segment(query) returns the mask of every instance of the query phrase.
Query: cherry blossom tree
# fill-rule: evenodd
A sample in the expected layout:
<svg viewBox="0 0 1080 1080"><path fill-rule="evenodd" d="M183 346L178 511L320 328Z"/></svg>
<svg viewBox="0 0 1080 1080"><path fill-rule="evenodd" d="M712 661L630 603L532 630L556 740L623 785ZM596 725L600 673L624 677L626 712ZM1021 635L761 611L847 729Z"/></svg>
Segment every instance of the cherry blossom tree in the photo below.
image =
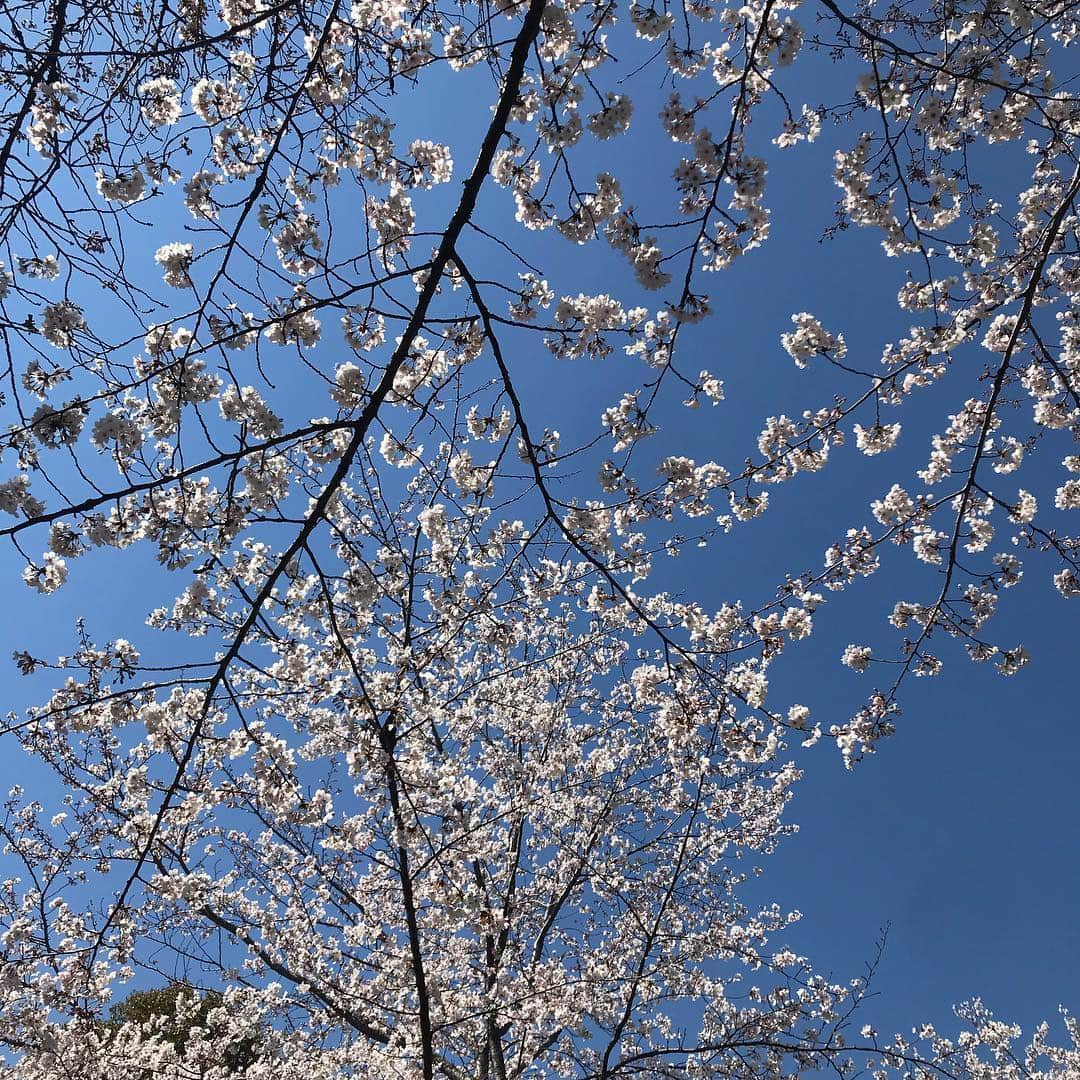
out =
<svg viewBox="0 0 1080 1080"><path fill-rule="evenodd" d="M68 657L15 656L23 673L52 679L45 701L7 724L7 746L52 771L66 798L14 788L5 804L0 916L0 1076L25 1080L195 1078L785 1077L814 1069L1004 1079L1080 1073L1080 1031L1067 1016L1065 1046L995 1020L979 1001L959 1009L960 1035L880 1036L858 1018L866 982L823 978L783 940L796 911L745 899L746 880L788 832L794 748L832 740L851 766L894 731L905 683L964 653L1011 676L1029 660L1025 644L996 638L992 618L1006 590L1049 576L1063 599L1080 595L1074 511L1080 507L1080 373L1079 104L1070 80L1077 11L1066 2L902 3L754 0L748 4L378 0L56 1L7 5L0 28L5 123L0 152L0 309L5 361L3 527L29 589L51 594L114 550L150 544L175 586L148 626L186 639L182 651L84 631ZM769 241L768 171L794 170L817 141L835 143L836 231L872 233L909 327L872 359L850 355L843 328L797 310L773 339L808 379L806 411L766 418L755 447L724 438L723 355L706 370L696 324L712 325L725 270ZM780 570L770 592L706 607L688 579L670 589L669 560L747 530L777 486L826 469L843 453L880 461L880 498L845 508L832 545ZM785 701L769 683L842 592L889 564L905 566L891 652L837 638L836 657L872 687L847 721L819 725L813 695ZM946 376L953 399L914 474L889 466L907 413ZM197 993L175 996L175 1015L102 1022L132 986L182 970ZM584 246L613 267L601 290L581 280L573 254ZM463 103L455 131L432 128L424 108L439 97ZM805 100L819 63L844 86L831 101ZM675 151L669 171L643 180L641 160L659 142ZM605 365L602 399L582 370ZM536 371L565 389L538 396Z"/></svg>

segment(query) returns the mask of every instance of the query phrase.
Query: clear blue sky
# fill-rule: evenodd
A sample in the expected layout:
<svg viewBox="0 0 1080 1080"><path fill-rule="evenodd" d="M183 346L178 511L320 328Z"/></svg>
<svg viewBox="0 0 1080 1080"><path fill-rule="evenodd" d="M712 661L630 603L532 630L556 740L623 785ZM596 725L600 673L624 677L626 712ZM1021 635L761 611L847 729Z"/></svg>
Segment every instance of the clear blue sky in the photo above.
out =
<svg viewBox="0 0 1080 1080"><path fill-rule="evenodd" d="M1075 971L1080 969L1080 849L1075 836L1080 740L1070 666L1077 661L1076 609L1059 598L1033 555L1028 587L1008 596L996 627L1000 636L1022 639L1034 656L1029 668L1007 681L947 650L945 672L935 680L910 682L896 736L850 774L829 742L799 755L807 767L789 816L802 831L784 844L753 888L806 916L792 938L819 968L844 979L861 973L882 925L892 925L867 1017L882 1031L901 1030L928 1018L945 1027L951 1004L978 994L1001 1016L1025 1024L1055 1016L1058 1003L1080 1005ZM716 315L682 341L684 371L708 367L726 381L728 400L687 433L688 446L665 434L665 450L738 463L753 445L764 416L827 404L842 382L795 371L778 342L792 312L808 310L846 336L850 355L873 367L885 342L908 325L894 305L902 268L883 259L876 236L852 232L818 243L833 217L832 143L828 132L820 145L776 155L767 198L774 211L771 242L709 283ZM824 549L848 526L866 520L866 504L925 461L928 434L971 393L980 358L966 353L943 384L904 410L902 446L884 459L862 459L850 448L823 472L773 492L774 510L762 519L660 571L665 585L692 585L707 608L735 599L761 600L788 570L819 567ZM150 607L171 601L180 584L163 576L148 548L102 553L73 565L70 585L52 597L39 597L20 585L21 562L7 548L0 550L7 602L0 628L0 657L20 648L45 657L72 648L74 617L84 615L98 638L123 636L157 652L190 647L175 639L153 643L142 621ZM845 720L866 694L871 676L856 676L836 662L848 641L896 644L885 618L914 559L905 551L880 576L830 601L820 614L818 632L779 668L777 696L805 701L824 725ZM536 348L513 361L536 427L592 422L628 377L618 354L602 364L570 366ZM470 76L453 91L404 106L405 119L443 138L459 130L468 149L458 157L458 177L466 170L476 128L487 120ZM626 164L625 186L645 200L676 154L647 111L638 118L630 143L610 151ZM561 239L548 235L537 242L568 276L552 282L559 292L604 291L626 277L605 249L569 249ZM58 795L11 744L0 755L0 785L20 782L47 800ZM23 680L10 663L3 674L6 707L17 711L44 695L44 679ZM793 97L813 103L833 95L836 77L827 64L811 63ZM146 238L146 250L180 237L187 220L172 201L159 214L164 230ZM298 408L316 416L331 411L325 398L296 387ZM987 167L1004 182L1014 161L1005 151ZM906 597L926 596L934 583L924 572ZM491 278L510 269L488 246ZM490 191L483 206L496 219L506 208Z"/></svg>

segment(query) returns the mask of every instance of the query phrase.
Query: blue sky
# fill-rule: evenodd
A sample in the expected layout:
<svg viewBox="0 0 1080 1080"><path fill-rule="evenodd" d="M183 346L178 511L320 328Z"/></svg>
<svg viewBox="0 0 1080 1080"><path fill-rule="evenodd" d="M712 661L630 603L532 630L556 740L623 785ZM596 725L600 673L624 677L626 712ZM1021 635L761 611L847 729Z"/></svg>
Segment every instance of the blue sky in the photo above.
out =
<svg viewBox="0 0 1080 1080"><path fill-rule="evenodd" d="M909 683L897 735L851 773L828 742L797 756L807 769L788 816L801 828L770 860L754 890L806 915L792 939L820 968L844 979L861 973L883 925L892 927L866 1017L883 1031L903 1030L927 1018L946 1025L950 1005L978 994L1001 1016L1030 1025L1078 999L1080 851L1075 839L1075 785L1080 766L1080 738L1069 672L1076 659L1075 615L1031 557L1026 585L1005 598L997 636L1022 638L1034 657L1028 668L1009 681L947 649L941 677ZM852 231L819 244L833 217L832 148L851 140L850 131L815 146L769 155L773 236L766 246L707 283L717 314L682 340L682 370L710 369L726 381L728 401L664 438L664 450L740 463L766 416L825 404L848 387L831 375L797 372L778 344L793 312L809 310L847 338L849 355L875 365L883 344L909 324L894 303L903 268L883 258L876 236ZM981 359L975 350L962 354L948 379L904 409L901 447L883 459L862 459L850 446L824 472L773 491L774 509L765 517L658 571L664 585L691 589L704 606L764 599L786 571L819 567L824 549L847 527L867 520L866 504L925 461L928 436L973 390ZM8 593L0 634L0 658L19 648L44 657L72 648L74 619L81 614L97 638L124 636L143 646L157 635L141 626L148 609L170 601L180 587L157 567L149 548L97 554L73 566L71 583L52 597L38 597L17 582L22 564L9 548L0 552ZM819 631L777 668L778 698L805 701L824 725L845 720L864 698L868 681L839 666L839 654L850 640L896 645L884 617L918 567L909 552L896 552L880 576L830 600L818 618ZM602 363L569 365L535 346L511 358L535 428L591 423L631 377L618 354ZM467 170L476 131L487 121L477 76L469 76L452 91L402 103L402 121L420 137L461 138L457 177ZM559 293L627 287L625 271L601 245L576 250L551 235L528 240L565 278L551 279ZM644 110L631 140L596 156L623 164L626 190L645 201L664 180L677 154ZM59 796L11 744L0 755L0 784L22 783L47 799ZM144 237L147 264L156 245L181 237L188 221L172 197L155 206L159 229ZM3 676L5 705L15 711L42 697L48 675L24 680L10 663ZM793 90L810 104L834 94L839 79L826 62L813 61ZM1016 152L988 154L985 165L1011 205ZM325 392L296 385L294 403L309 416L330 412ZM512 272L506 257L477 245L486 277ZM481 208L493 221L506 218L505 194L487 191ZM433 215L457 195L457 181L425 204ZM151 646L160 656L191 647L172 637ZM927 595L935 582L923 572L905 597Z"/></svg>

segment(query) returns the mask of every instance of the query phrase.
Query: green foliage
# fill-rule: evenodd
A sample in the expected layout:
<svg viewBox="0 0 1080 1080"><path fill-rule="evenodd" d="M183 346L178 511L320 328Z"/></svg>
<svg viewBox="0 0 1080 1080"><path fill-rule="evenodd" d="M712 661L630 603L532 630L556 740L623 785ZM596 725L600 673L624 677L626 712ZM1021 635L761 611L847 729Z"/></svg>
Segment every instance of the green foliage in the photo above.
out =
<svg viewBox="0 0 1080 1080"><path fill-rule="evenodd" d="M154 1029L182 1055L194 1029L214 1029L209 1018L212 1011L223 1005L223 996L217 991L201 991L184 982L175 982L163 987L134 992L124 1000L111 1007L106 1027L115 1030L126 1024L136 1024L143 1028L161 1017ZM242 1073L254 1062L258 1054L258 1037L250 1037L237 1042L229 1042L221 1045L221 1060L213 1064L225 1065L231 1073ZM191 1009L190 1000L193 996L199 1000L198 1008ZM181 1016L177 1018L178 1006Z"/></svg>

